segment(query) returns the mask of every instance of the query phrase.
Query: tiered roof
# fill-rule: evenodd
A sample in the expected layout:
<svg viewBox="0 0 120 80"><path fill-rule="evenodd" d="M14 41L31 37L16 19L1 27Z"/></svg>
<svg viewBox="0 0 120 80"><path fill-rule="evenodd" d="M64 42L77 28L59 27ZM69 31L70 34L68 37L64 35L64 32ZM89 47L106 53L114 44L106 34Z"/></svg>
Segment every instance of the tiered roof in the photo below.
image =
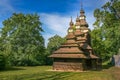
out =
<svg viewBox="0 0 120 80"><path fill-rule="evenodd" d="M57 58L99 58L93 54L93 51L90 45L88 44L90 43L89 40L90 37L89 32L90 31L88 27L88 25L85 18L86 18L85 13L83 9L80 10L80 15L79 17L77 16L75 25L72 20L72 17L69 25L71 26L68 28L68 33L66 37L66 41L67 40L64 44L62 44L58 50L54 51L52 55L50 55L50 57Z"/></svg>

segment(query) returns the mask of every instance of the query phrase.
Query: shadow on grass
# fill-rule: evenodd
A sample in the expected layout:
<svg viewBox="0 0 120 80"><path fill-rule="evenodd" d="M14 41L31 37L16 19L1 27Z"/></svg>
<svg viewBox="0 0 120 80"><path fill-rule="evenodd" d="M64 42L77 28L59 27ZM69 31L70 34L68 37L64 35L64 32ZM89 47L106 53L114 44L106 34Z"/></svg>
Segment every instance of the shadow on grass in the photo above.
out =
<svg viewBox="0 0 120 80"><path fill-rule="evenodd" d="M1 72L4 71L16 71L21 70L25 70L25 69L17 67L11 67L4 69L0 70Z"/></svg>

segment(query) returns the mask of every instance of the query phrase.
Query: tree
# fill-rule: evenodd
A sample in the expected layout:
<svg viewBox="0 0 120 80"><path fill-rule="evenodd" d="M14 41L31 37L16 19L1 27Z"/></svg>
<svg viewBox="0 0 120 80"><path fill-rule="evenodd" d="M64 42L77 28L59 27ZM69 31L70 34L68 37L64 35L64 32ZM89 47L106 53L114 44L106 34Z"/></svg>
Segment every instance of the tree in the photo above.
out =
<svg viewBox="0 0 120 80"><path fill-rule="evenodd" d="M41 34L42 31L43 33L43 30L41 26L41 22L39 20L39 16L36 14L24 14L20 13L18 14L14 13L11 17L4 21L3 20L3 25L4 25L1 31L1 35L0 39L2 43L0 45L0 51L1 51L7 56L9 61L14 65L38 65L43 64L42 58L43 58L42 56L44 52L45 48L44 47L44 40Z"/></svg>
<svg viewBox="0 0 120 80"><path fill-rule="evenodd" d="M94 49L95 54L104 59L105 57L106 59L107 53L105 53L105 48L104 41L102 37L104 36L100 33L103 31L99 28L100 29L96 29L92 30L91 35L92 39L91 40L93 49Z"/></svg>
<svg viewBox="0 0 120 80"><path fill-rule="evenodd" d="M65 38L60 37L59 35L56 35L48 39L49 40L46 51L46 64L52 64L52 59L48 58L49 54L50 55L56 50L60 47L60 45L66 41Z"/></svg>
<svg viewBox="0 0 120 80"><path fill-rule="evenodd" d="M120 32L119 34L120 28L120 6L119 8L120 4L120 1L118 0L110 0L112 1L108 2L101 7L103 8L97 9L94 11L94 16L96 19L95 24L94 22L94 26L97 27L91 32L93 40L92 44L97 46L97 48L96 46L95 51L99 53L103 59L109 59L112 55L117 54L118 51L120 47ZM96 37L93 37L94 36ZM98 44L99 43L101 44Z"/></svg>

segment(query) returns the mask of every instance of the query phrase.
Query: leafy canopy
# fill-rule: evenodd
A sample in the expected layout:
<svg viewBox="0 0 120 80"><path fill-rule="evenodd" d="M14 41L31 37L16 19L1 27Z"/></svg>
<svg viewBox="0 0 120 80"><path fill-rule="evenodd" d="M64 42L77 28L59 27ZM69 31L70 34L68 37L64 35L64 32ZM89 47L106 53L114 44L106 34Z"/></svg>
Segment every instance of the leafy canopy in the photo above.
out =
<svg viewBox="0 0 120 80"><path fill-rule="evenodd" d="M97 9L94 11L94 16L96 19L95 24L94 22L95 29L91 32L92 38L92 43L94 47L93 47L96 53L102 57L104 59L106 59L110 57L115 54L117 54L120 47L120 31L119 33L120 29L120 1L118 0L110 0L112 1L108 2L101 7L103 8Z"/></svg>
<svg viewBox="0 0 120 80"><path fill-rule="evenodd" d="M36 65L44 63L41 61L42 57L41 55L44 53L44 40L41 34L42 31L43 33L43 30L41 26L41 21L40 23L39 16L36 14L24 14L20 13L18 14L14 13L11 17L4 21L3 20L3 25L4 25L1 31L1 39L0 37L1 42L2 42L0 46L1 46L1 47L0 51L4 53L8 58L11 64L12 63L14 65Z"/></svg>

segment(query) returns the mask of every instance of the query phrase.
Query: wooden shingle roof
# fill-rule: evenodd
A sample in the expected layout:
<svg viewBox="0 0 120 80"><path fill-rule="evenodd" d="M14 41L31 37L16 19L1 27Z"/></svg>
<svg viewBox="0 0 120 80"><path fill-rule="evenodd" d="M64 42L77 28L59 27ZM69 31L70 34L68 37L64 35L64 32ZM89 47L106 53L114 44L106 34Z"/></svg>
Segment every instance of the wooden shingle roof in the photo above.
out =
<svg viewBox="0 0 120 80"><path fill-rule="evenodd" d="M56 53L83 53L83 51L82 51L77 47L61 47L61 48L53 52Z"/></svg>
<svg viewBox="0 0 120 80"><path fill-rule="evenodd" d="M48 57L57 58L88 58L83 54L53 54Z"/></svg>
<svg viewBox="0 0 120 80"><path fill-rule="evenodd" d="M93 59L97 59L98 57L92 54L89 56L87 56L83 54L64 54L58 53L60 54L53 54L48 57L57 58L80 58L91 59L89 58Z"/></svg>
<svg viewBox="0 0 120 80"><path fill-rule="evenodd" d="M72 47L70 46L74 47L78 47L80 45L76 44L72 43L74 44L64 44L60 46L63 47Z"/></svg>

